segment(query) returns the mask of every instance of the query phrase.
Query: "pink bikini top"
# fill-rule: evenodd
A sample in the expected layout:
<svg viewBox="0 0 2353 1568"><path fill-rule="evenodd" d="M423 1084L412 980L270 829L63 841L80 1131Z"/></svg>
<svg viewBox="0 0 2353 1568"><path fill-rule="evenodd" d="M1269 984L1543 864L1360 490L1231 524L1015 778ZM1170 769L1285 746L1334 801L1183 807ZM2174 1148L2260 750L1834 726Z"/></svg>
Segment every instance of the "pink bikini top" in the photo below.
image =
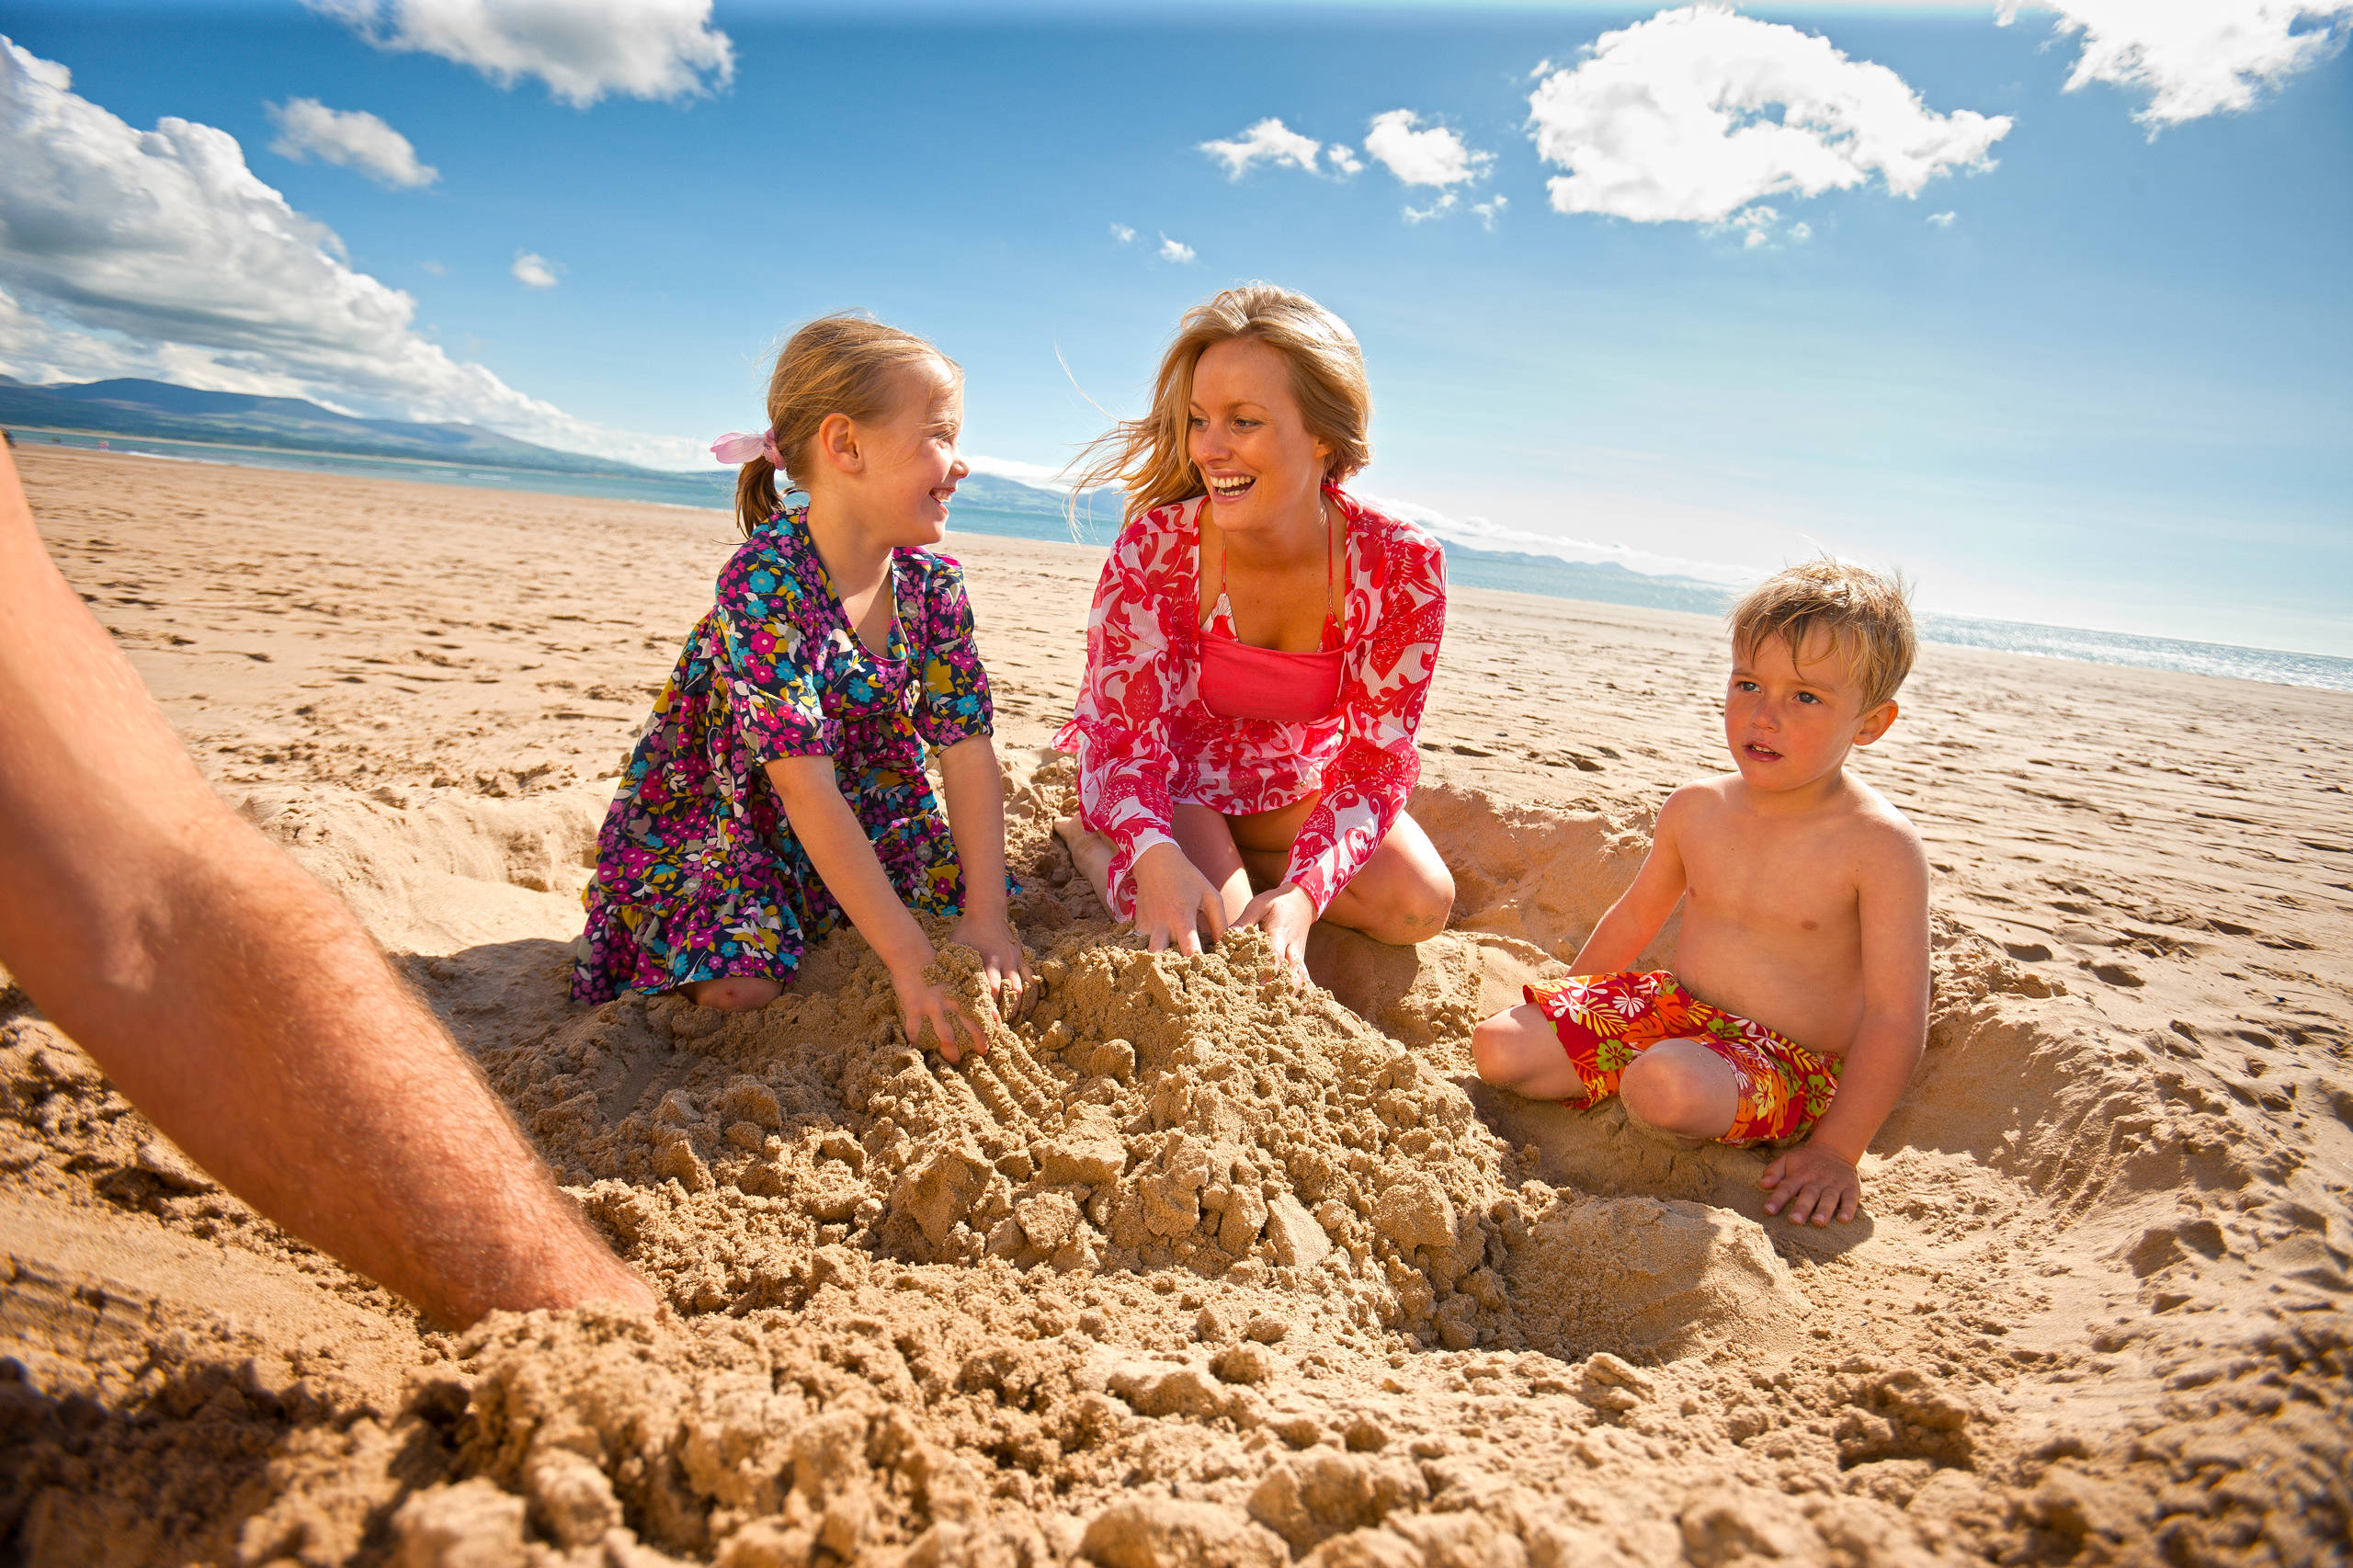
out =
<svg viewBox="0 0 2353 1568"><path fill-rule="evenodd" d="M1328 716L1338 701L1346 657L1344 631L1337 608L1334 551L1327 526L1327 609L1318 652L1290 652L1245 644L1233 631L1233 619L1225 584L1225 556L1222 550L1218 598L1199 634L1199 697L1211 713L1224 719L1305 724Z"/></svg>

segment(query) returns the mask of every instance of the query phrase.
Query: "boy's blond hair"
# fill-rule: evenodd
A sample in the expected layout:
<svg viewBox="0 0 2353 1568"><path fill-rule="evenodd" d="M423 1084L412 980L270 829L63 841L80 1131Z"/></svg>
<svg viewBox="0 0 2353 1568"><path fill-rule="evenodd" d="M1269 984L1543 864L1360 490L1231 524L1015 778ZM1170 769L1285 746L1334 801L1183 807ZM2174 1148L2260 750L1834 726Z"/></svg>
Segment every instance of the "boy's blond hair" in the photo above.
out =
<svg viewBox="0 0 2353 1568"><path fill-rule="evenodd" d="M1852 676L1862 688L1866 711L1893 698L1908 675L1915 652L1915 633L1908 601L1909 588L1900 576L1885 576L1860 566L1824 557L1778 572L1746 594L1729 612L1734 654L1747 660L1768 640L1782 639L1797 657L1818 634L1826 634L1847 661Z"/></svg>

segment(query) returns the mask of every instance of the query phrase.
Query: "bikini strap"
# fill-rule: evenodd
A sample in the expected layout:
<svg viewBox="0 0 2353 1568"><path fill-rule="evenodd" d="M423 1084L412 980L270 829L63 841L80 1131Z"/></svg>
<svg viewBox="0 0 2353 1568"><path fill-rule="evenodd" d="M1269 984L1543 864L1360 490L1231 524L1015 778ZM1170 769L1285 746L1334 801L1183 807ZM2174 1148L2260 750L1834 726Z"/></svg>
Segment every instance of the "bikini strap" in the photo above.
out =
<svg viewBox="0 0 2353 1568"><path fill-rule="evenodd" d="M1327 631L1333 629L1345 630L1336 587L1335 558L1336 551L1327 517L1325 523L1327 555ZM1344 509L1342 513L1344 536L1347 516Z"/></svg>

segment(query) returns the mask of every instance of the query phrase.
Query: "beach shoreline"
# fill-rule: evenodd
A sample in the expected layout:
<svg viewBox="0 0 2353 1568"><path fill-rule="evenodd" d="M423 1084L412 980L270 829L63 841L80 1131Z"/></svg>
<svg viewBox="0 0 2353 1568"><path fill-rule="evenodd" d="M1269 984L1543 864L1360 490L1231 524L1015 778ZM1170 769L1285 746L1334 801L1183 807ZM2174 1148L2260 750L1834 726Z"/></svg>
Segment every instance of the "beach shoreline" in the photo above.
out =
<svg viewBox="0 0 2353 1568"><path fill-rule="evenodd" d="M1313 958L1331 994L1290 1004L1247 941L1195 961L1134 954L1051 843L1070 767L1042 750L1076 689L1096 550L955 532L996 701L1022 935L1051 961L1049 1013L962 1074L905 1054L864 944L836 937L776 1007L732 1020L665 999L574 1008L562 987L596 828L631 738L737 537L731 518L646 505L17 448L42 537L222 795L348 902L455 1032L585 1208L669 1303L657 1324L543 1313L442 1336L188 1170L21 994L0 986L0 1192L13 1273L0 1290L2 1540L28 1561L449 1562L461 1539L528 1562L990 1563L1403 1563L2336 1562L2345 1552L2353 1303L2353 694L1926 644L1893 732L1856 766L1919 826L1934 869L1937 990L1928 1058L1865 1164L1866 1220L1796 1235L1762 1216L1753 1153L1655 1144L1611 1108L1583 1115L1488 1092L1469 1071L1468 1024L1567 957L1638 863L1652 813L1676 783L1722 769L1721 624L1711 617L1459 587L1424 731L1416 811L1457 872L1453 925L1416 951L1322 930Z"/></svg>
<svg viewBox="0 0 2353 1568"><path fill-rule="evenodd" d="M2174 671L2335 691L2353 691L2353 659L2286 648L2212 642L1923 611L1917 619L1922 642L2078 662ZM117 448L143 457L412 481L516 494L547 494L731 515L723 499L685 500L690 493L713 491L711 474L662 476L606 484L593 479L572 480L543 471L486 469L485 465L341 456L284 449L217 447L240 457L205 457L199 443L125 437ZM1461 540L1447 539L1451 585L1630 608L1679 608L1714 616L1728 608L1737 589L1690 578L1646 574L1586 561L1481 549ZM1009 510L984 501L951 507L950 537L1016 538L1060 543L1065 531L1059 508ZM1099 505L1085 513L1082 525L1098 538L1087 547L1099 551L1111 530ZM86 431L75 438L94 445L99 433ZM28 438L60 434L43 428Z"/></svg>

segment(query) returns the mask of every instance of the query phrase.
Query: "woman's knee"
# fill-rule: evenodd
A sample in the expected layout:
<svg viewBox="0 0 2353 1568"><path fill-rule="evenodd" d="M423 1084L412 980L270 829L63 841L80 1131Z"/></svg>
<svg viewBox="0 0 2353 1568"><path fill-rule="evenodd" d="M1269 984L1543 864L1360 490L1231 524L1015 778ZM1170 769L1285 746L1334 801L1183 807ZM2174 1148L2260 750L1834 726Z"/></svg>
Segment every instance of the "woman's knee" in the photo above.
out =
<svg viewBox="0 0 2353 1568"><path fill-rule="evenodd" d="M1426 864L1408 859L1382 880L1377 892L1368 889L1370 918L1364 927L1367 935L1390 945L1413 945L1441 933L1451 918L1455 891L1452 876L1442 863L1432 859Z"/></svg>

